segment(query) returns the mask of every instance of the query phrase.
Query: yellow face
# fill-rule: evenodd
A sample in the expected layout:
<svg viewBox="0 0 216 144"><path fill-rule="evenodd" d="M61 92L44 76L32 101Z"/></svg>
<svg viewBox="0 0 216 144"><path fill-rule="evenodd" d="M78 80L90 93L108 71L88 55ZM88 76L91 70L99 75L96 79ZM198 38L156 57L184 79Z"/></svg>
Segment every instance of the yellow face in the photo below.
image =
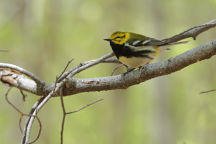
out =
<svg viewBox="0 0 216 144"><path fill-rule="evenodd" d="M130 34L126 32L122 32L119 31L115 32L110 36L110 41L116 44L122 45L123 44L127 41L130 36Z"/></svg>

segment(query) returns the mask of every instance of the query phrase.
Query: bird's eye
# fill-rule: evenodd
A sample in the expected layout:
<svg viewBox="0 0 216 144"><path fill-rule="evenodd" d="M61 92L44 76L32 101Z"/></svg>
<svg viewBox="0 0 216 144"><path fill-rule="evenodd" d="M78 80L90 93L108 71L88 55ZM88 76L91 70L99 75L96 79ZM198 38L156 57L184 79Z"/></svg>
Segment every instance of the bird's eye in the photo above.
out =
<svg viewBox="0 0 216 144"><path fill-rule="evenodd" d="M115 39L119 39L122 38L118 36L116 37L115 38Z"/></svg>
<svg viewBox="0 0 216 144"><path fill-rule="evenodd" d="M126 38L125 37L125 35L121 36L119 36L115 37L115 40L118 40Z"/></svg>

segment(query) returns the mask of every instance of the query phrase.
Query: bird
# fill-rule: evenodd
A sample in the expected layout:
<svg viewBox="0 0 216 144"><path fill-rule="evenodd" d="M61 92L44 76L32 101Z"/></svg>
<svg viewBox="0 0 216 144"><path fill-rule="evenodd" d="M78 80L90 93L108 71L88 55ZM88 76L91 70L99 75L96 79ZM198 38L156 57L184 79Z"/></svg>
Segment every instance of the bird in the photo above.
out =
<svg viewBox="0 0 216 144"><path fill-rule="evenodd" d="M109 42L112 49L115 55L120 62L125 65L131 68L138 68L150 63L163 51L169 48L170 46L175 45L186 43L187 41L178 42L174 42L168 43L164 41L149 37L139 34L131 32L125 32L117 31L113 33L112 33L110 37L104 40Z"/></svg>

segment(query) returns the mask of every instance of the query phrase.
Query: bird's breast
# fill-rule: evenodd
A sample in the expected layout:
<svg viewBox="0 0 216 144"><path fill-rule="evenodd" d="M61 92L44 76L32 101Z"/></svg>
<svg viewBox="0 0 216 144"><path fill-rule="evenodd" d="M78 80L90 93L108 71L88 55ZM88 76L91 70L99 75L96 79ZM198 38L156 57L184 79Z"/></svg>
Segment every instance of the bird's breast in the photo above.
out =
<svg viewBox="0 0 216 144"><path fill-rule="evenodd" d="M126 65L131 67L134 68L139 68L139 67L149 63L151 63L152 59L140 57L128 57L120 56L119 59L119 61Z"/></svg>

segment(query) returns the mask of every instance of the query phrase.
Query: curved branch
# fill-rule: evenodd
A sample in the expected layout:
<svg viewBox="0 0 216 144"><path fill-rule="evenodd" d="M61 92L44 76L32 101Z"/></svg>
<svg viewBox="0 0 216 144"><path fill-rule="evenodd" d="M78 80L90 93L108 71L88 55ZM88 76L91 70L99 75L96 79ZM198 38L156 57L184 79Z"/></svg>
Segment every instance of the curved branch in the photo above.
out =
<svg viewBox="0 0 216 144"><path fill-rule="evenodd" d="M12 71L9 69L1 69L0 67L0 81L10 86L12 86L17 88L21 90L27 91L34 94L38 95L42 95L42 92L38 90L38 86L34 80L30 79L27 77L26 77L20 73L14 72L16 71ZM7 64L0 63L0 66L5 65L7 65ZM13 65L8 65L9 66L7 67L11 66ZM14 68L14 65L13 66Z"/></svg>
<svg viewBox="0 0 216 144"><path fill-rule="evenodd" d="M45 83L45 82L41 80L36 76L32 73L18 66L12 64L4 63L0 63L0 68L5 68L3 69L7 68L16 73L18 72L19 75L21 73L29 77L33 80L38 84L40 85L44 85Z"/></svg>

